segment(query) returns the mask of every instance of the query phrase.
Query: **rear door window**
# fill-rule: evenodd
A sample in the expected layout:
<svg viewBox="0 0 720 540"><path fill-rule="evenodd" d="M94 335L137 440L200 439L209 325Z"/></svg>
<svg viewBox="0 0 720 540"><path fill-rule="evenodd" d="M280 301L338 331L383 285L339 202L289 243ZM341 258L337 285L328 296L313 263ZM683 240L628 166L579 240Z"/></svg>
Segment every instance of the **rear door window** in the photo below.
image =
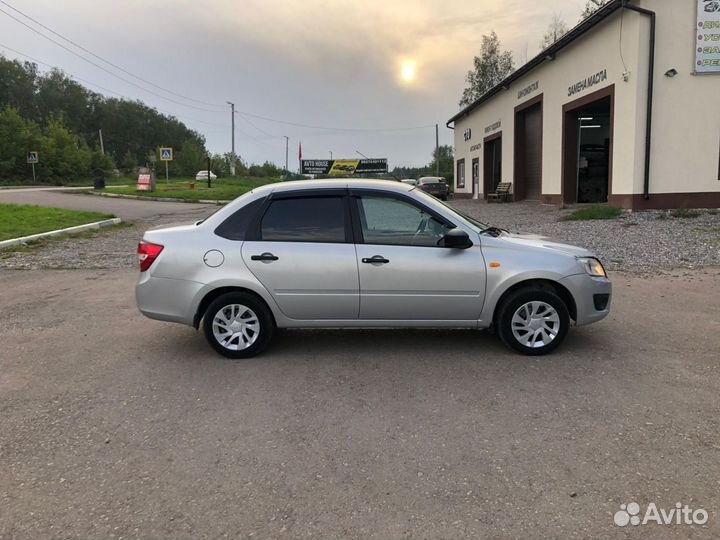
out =
<svg viewBox="0 0 720 540"><path fill-rule="evenodd" d="M341 196L326 196L324 197L305 197L273 200L270 204L262 219L260 230L260 241L346 243L347 217L345 198Z"/></svg>

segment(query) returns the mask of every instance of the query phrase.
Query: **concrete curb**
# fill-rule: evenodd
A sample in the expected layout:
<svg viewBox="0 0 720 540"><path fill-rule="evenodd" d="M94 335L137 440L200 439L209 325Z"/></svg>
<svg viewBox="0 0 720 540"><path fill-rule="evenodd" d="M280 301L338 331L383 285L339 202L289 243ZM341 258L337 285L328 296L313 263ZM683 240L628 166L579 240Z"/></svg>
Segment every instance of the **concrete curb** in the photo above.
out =
<svg viewBox="0 0 720 540"><path fill-rule="evenodd" d="M66 228L27 236L8 240L0 241L0 249L48 237L60 236L61 235L82 232L87 230L104 228L105 227L120 224L121 220L119 217L105 220Z"/></svg>
<svg viewBox="0 0 720 540"><path fill-rule="evenodd" d="M155 197L150 197L133 195L88 191L87 194L95 196L126 199L151 201L158 202L174 202L194 204L205 204L224 205L233 201L229 200L212 200L204 199L194 200L177 198Z"/></svg>

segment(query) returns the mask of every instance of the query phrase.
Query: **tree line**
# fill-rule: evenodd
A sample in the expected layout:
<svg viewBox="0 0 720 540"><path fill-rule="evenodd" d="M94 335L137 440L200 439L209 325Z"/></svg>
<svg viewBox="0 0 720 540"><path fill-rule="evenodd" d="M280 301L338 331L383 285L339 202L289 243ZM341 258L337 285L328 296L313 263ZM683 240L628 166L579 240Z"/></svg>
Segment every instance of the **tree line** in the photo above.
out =
<svg viewBox="0 0 720 540"><path fill-rule="evenodd" d="M90 90L56 69L42 73L34 63L8 59L0 55L0 181L12 182L27 179L30 173L26 158L28 151L39 151L39 160L36 169L40 180L57 183L91 177L97 168L109 172L118 169L125 174L133 174L137 167L152 163L153 158L157 159L159 147L168 146L175 149L174 161L168 163L172 176L194 176L198 170L206 169L208 153L203 135L189 128L177 118L163 114L139 101L107 97ZM249 165L231 153L212 155L212 170L220 176L230 176L234 165L236 175L257 176L280 176L283 171L270 162L259 165ZM164 174L164 165L157 163L158 174ZM104 154L100 144L100 129L103 137Z"/></svg>

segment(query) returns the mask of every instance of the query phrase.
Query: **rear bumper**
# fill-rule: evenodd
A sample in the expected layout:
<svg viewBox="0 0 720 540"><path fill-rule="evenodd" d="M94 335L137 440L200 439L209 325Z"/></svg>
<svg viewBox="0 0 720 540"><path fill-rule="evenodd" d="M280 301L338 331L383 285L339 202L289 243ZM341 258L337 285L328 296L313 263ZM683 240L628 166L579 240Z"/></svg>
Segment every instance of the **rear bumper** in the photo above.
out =
<svg viewBox="0 0 720 540"><path fill-rule="evenodd" d="M609 314L611 305L612 295L612 283L606 278L593 277L586 274L577 274L562 279L558 282L565 286L571 293L575 301L577 312L576 324L579 326L590 324L602 320Z"/></svg>
<svg viewBox="0 0 720 540"><path fill-rule="evenodd" d="M205 286L201 283L192 281L154 277L147 273L143 273L136 286L136 301L138 308L142 314L149 318L164 321L180 323L192 326L194 317L193 308L199 293Z"/></svg>

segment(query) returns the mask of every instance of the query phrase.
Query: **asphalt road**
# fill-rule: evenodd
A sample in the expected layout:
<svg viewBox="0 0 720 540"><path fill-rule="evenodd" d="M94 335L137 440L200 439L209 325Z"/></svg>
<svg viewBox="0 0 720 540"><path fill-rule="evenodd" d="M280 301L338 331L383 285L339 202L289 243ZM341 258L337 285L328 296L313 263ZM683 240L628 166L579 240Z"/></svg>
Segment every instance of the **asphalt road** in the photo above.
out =
<svg viewBox="0 0 720 540"><path fill-rule="evenodd" d="M162 217L187 212L190 208L207 213L217 207L213 205L204 205L192 203L178 203L147 201L94 196L77 193L67 193L51 190L25 189L23 190L0 190L0 203L26 204L114 214L125 221L131 221Z"/></svg>
<svg viewBox="0 0 720 540"><path fill-rule="evenodd" d="M193 329L144 319L135 309L133 294L135 272L122 270L3 271L0 281L0 538L490 538L717 538L720 534L720 399L720 341L719 270L644 278L615 275L616 293L612 316L595 326L573 329L563 348L551 357L531 359L510 354L491 334L465 331L286 331L263 357L235 363L216 356ZM613 524L613 514L631 501L671 509L677 501L708 511L706 526L648 524L622 529Z"/></svg>

